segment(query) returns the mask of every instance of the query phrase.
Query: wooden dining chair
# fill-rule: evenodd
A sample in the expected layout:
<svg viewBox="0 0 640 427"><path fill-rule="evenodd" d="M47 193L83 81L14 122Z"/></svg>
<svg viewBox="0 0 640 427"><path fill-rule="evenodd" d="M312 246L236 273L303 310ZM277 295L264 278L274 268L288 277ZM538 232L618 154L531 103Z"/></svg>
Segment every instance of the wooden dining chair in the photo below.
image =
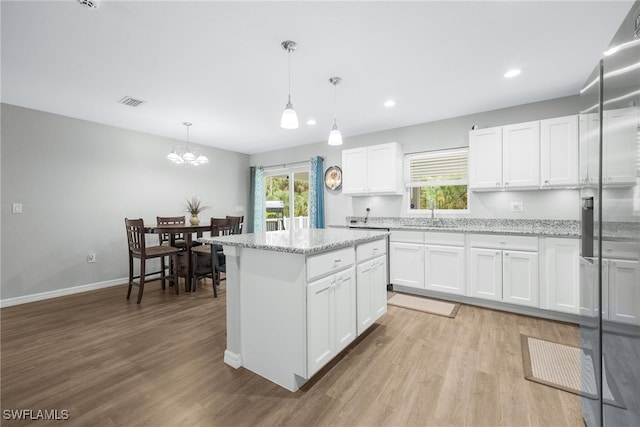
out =
<svg viewBox="0 0 640 427"><path fill-rule="evenodd" d="M146 273L146 263L147 259L170 257L173 264L176 266L179 249L170 245L147 246L145 241L144 222L142 218L138 219L131 219L125 218L125 226L128 243L129 265L129 282L127 296L129 300L133 285L139 286L137 301L138 305L142 298L146 277L151 275L160 274L159 278L164 282L165 279L170 278L173 282L176 294L179 294L179 289L176 271L175 268L170 277L165 269L155 272ZM136 276L134 274L134 258L140 259L140 274ZM138 282L134 281L138 278Z"/></svg>
<svg viewBox="0 0 640 427"><path fill-rule="evenodd" d="M186 245L184 233L158 233L160 246L172 246L180 249L179 257L183 257ZM157 215L156 220L157 225L173 225L177 224L182 225L186 224L186 217L184 216L165 217ZM173 274L174 269L178 266L184 263L175 264L170 262L167 266L165 260L168 257L161 257L161 269L163 270L169 269L169 274ZM162 288L165 289L165 280L162 280Z"/></svg>
<svg viewBox="0 0 640 427"><path fill-rule="evenodd" d="M233 234L242 234L243 228L244 216L231 216L227 215L226 218L232 220L232 226L234 227L234 231Z"/></svg>
<svg viewBox="0 0 640 427"><path fill-rule="evenodd" d="M221 273L226 273L226 260L221 245L213 244L206 244L192 249L192 262L194 266L193 285L195 291L198 279L203 278L210 277L212 282L214 297L217 297L217 287L220 283L221 279ZM211 237L235 234L237 228L234 224L234 220L223 218L211 218Z"/></svg>

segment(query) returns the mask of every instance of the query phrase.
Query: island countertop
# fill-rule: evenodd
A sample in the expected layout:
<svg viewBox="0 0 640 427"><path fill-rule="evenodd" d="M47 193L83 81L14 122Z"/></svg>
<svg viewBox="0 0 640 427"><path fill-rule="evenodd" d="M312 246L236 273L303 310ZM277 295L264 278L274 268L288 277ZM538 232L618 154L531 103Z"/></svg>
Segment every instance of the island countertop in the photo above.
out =
<svg viewBox="0 0 640 427"><path fill-rule="evenodd" d="M282 252L303 254L308 255L349 246L379 239L389 234L389 231L341 229L304 229L263 232L225 236L198 238L200 243L224 245Z"/></svg>

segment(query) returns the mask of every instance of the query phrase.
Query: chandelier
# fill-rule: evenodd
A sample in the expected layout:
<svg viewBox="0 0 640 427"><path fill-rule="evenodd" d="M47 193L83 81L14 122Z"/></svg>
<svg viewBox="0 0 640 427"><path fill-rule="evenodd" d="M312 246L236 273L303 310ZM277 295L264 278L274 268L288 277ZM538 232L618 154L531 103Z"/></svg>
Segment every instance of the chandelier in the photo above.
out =
<svg viewBox="0 0 640 427"><path fill-rule="evenodd" d="M183 124L187 130L186 148L184 150L179 146L174 146L171 152L167 155L167 159L177 164L181 164L185 163L190 164L196 166L202 164L206 164L210 162L207 157L200 153L200 150L198 149L191 150L189 143L189 128L193 124L189 122L183 122Z"/></svg>

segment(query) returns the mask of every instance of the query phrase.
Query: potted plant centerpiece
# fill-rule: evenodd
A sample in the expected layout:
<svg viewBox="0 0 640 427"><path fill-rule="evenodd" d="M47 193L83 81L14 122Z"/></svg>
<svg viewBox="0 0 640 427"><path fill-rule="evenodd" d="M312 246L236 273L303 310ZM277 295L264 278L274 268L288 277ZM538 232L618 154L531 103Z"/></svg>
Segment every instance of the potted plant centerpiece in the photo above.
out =
<svg viewBox="0 0 640 427"><path fill-rule="evenodd" d="M200 221L198 215L203 211L209 208L209 206L202 206L200 198L192 195L191 199L187 199L186 202L187 202L185 206L186 212L189 212L191 215L190 221L191 225L199 225Z"/></svg>

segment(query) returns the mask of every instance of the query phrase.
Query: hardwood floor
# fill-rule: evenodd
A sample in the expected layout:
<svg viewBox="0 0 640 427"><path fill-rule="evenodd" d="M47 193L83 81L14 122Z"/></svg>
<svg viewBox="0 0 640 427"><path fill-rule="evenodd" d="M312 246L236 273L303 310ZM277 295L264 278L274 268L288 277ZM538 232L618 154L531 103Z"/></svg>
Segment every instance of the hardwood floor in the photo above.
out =
<svg viewBox="0 0 640 427"><path fill-rule="evenodd" d="M225 334L225 281L216 300L209 281L195 293L175 295L170 289L162 291L158 282L148 283L141 305L125 300L127 285L1 309L1 409L68 410L70 419L63 425L100 426L253 426L257 425L320 426L583 426L579 396L523 379L519 334L523 333L545 339L579 345L577 326L462 305L455 320L391 306L375 327L294 394L242 368L236 370L224 364ZM2 420L2 425L26 425L22 422ZM37 425L47 425L45 421L32 421Z"/></svg>

